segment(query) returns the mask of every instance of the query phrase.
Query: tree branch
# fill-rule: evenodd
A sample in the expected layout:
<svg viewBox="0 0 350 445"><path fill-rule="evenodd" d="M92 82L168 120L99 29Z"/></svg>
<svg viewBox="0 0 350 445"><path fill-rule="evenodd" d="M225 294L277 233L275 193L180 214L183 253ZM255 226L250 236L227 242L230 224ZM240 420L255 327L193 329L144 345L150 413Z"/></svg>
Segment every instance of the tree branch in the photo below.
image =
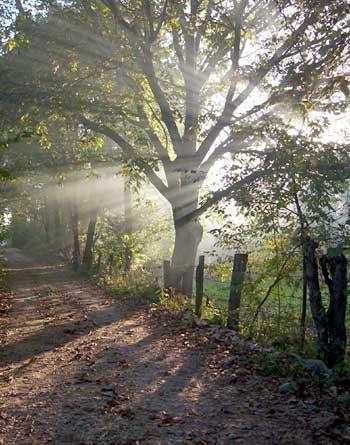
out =
<svg viewBox="0 0 350 445"><path fill-rule="evenodd" d="M154 186L163 196L167 198L169 190L164 183L156 174L146 161L143 158L137 157L135 151L130 143L129 143L123 138L115 131L109 127L101 124L96 123L83 116L79 119L83 125L98 133L103 134L108 137L115 142L122 150L125 155L131 159L135 159L139 161L142 167L145 174L149 180Z"/></svg>
<svg viewBox="0 0 350 445"><path fill-rule="evenodd" d="M140 119L140 123L139 121L140 126L146 130L149 136L151 141L155 147L157 151L160 160L170 160L168 152L163 145L155 131L153 131L151 126L147 115L144 109L140 105L139 109ZM152 108L151 111L153 112Z"/></svg>
<svg viewBox="0 0 350 445"><path fill-rule="evenodd" d="M22 1L20 0L16 0L16 8L18 9L19 13L24 14L25 12L24 8L23 7Z"/></svg>
<svg viewBox="0 0 350 445"><path fill-rule="evenodd" d="M142 65L143 71L146 76L154 97L161 111L162 119L165 124L167 128L175 150L175 152L182 142L177 126L177 125L172 112L169 104L163 91L160 86L154 70L152 53L150 48L144 48L144 60Z"/></svg>
<svg viewBox="0 0 350 445"><path fill-rule="evenodd" d="M264 176L269 173L272 169L263 169L250 174L244 178L237 181L225 189L215 192L212 197L208 198L207 201L194 211L187 214L177 221L177 224L185 224L191 220L197 218L210 208L217 204L223 199L231 197L232 195L239 187L250 184L256 180Z"/></svg>
<svg viewBox="0 0 350 445"><path fill-rule="evenodd" d="M154 40L156 39L160 31L162 26L163 26L166 16L166 12L168 5L168 0L165 0L162 11L159 23L158 23L157 27L154 32Z"/></svg>
<svg viewBox="0 0 350 445"><path fill-rule="evenodd" d="M209 131L207 136L202 143L198 151L202 159L204 159L216 139L224 127L230 124L230 120L233 113L249 96L256 87L274 66L278 65L284 58L289 57L288 49L295 45L295 42L301 38L308 26L316 20L316 16L312 16L305 19L303 23L288 37L282 45L278 48L270 59L256 71L255 75L252 76L246 88L232 101L226 101L229 97L227 95L223 113L214 126Z"/></svg>

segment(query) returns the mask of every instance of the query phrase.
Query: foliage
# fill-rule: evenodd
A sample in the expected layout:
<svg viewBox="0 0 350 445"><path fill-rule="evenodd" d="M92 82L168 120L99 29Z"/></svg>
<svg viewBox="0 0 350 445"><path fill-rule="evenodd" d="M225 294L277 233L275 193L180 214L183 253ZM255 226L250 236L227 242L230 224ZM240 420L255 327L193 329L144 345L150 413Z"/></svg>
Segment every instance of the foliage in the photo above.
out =
<svg viewBox="0 0 350 445"><path fill-rule="evenodd" d="M223 6L210 1L189 2L143 1L130 0L127 5L118 0L96 2L36 2L35 13L21 6L18 17L13 18L14 37L8 40L2 62L6 65L2 85L3 109L7 111L4 121L4 140L13 135L42 132L41 126L55 115L110 138L118 146L129 174L139 188L143 179L147 179L172 205L175 226L183 219L195 217L226 195L242 201L248 196L240 185L251 186L283 164L283 151L275 151L282 138L284 147L295 142L288 121L290 115L307 116L317 109L326 112L344 110L348 96L348 81L339 68L348 58L349 34L347 1L335 0L325 8L322 1L307 2L296 0L284 2L227 1ZM210 168L226 153L231 153L234 163L240 164L241 155L247 152L254 157L230 176L228 187L208 200L198 209L199 192ZM187 254L193 264L201 233L198 226L197 231L187 228L187 245L181 241L184 236L177 230L178 243L173 258L174 266L182 267ZM21 84L23 92L13 88L12 73L16 73L16 85ZM275 118L287 104L286 116L282 119ZM40 63L32 64L40 44ZM3 13L13 17L13 5ZM312 147L312 141L303 140L304 147ZM312 133L316 134L320 124L314 124Z"/></svg>
<svg viewBox="0 0 350 445"><path fill-rule="evenodd" d="M108 293L118 299L123 298L128 298L132 299L136 302L138 301L149 302L155 301L154 293L157 285L154 280L154 276L148 272L143 270L141 271L136 269L128 273L120 273L113 276L105 276L97 277L97 283L101 285Z"/></svg>
<svg viewBox="0 0 350 445"><path fill-rule="evenodd" d="M292 361L286 357L282 357L280 353L270 353L260 356L257 362L258 368L258 374L265 376L273 376L289 378L296 380L305 378L308 374L302 366L298 362Z"/></svg>

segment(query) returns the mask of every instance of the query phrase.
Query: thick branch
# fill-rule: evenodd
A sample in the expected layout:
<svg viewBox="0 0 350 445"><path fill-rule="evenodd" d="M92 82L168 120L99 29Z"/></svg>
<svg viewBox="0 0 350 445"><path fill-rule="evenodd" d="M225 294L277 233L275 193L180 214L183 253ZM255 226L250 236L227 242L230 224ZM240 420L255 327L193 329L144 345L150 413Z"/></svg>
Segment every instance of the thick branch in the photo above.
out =
<svg viewBox="0 0 350 445"><path fill-rule="evenodd" d="M20 0L16 0L16 8L18 9L19 13L24 14L25 12L24 7L23 9L22 1Z"/></svg>
<svg viewBox="0 0 350 445"><path fill-rule="evenodd" d="M243 140L238 138L236 139L232 139L228 142L219 145L206 161L201 164L200 169L203 174L208 173L211 168L215 163L215 162L221 158L227 153L235 154L242 153L257 153L250 149L249 149L253 143L255 139Z"/></svg>
<svg viewBox="0 0 350 445"><path fill-rule="evenodd" d="M212 197L208 198L206 202L197 209L181 218L181 219L176 222L180 224L185 224L191 220L197 218L210 208L217 204L224 199L230 198L237 189L242 186L250 184L256 180L264 176L269 173L272 169L264 169L252 173L244 178L237 181L228 187L224 190L218 191L214 193Z"/></svg>
<svg viewBox="0 0 350 445"><path fill-rule="evenodd" d="M123 138L115 131L109 127L91 121L85 117L82 117L80 120L83 125L92 130L99 133L103 134L108 137L112 140L116 142L126 156L132 159L138 159L142 167L145 174L149 180L154 186L163 196L167 198L168 194L168 189L164 183L156 174L153 170L144 159L138 157L135 151L130 143L129 143Z"/></svg>
<svg viewBox="0 0 350 445"><path fill-rule="evenodd" d="M154 35L154 40L156 39L163 25L166 18L166 12L168 5L168 0L165 0L160 18L159 22L156 29L155 28Z"/></svg>
<svg viewBox="0 0 350 445"><path fill-rule="evenodd" d="M142 128L146 130L153 145L155 146L159 159L163 161L164 160L170 160L168 152L161 142L158 136L155 131L154 132L150 123L147 115L144 109L143 109L141 105L138 110L140 115L140 120L139 124Z"/></svg>
<svg viewBox="0 0 350 445"><path fill-rule="evenodd" d="M151 89L154 97L158 104L161 111L162 119L168 129L175 151L177 147L181 145L181 138L178 130L177 125L172 112L169 104L163 91L160 86L154 70L152 54L150 48L144 48L144 62L142 65L143 70L145 74Z"/></svg>
<svg viewBox="0 0 350 445"><path fill-rule="evenodd" d="M307 18L285 41L275 52L273 55L265 64L261 66L251 78L245 89L233 100L228 102L227 97L225 102L224 111L218 121L211 129L198 150L203 160L214 142L224 127L230 124L230 120L233 113L250 95L253 91L273 67L278 65L284 58L289 57L288 49L295 45L295 42L301 38L308 26L316 20L315 16Z"/></svg>

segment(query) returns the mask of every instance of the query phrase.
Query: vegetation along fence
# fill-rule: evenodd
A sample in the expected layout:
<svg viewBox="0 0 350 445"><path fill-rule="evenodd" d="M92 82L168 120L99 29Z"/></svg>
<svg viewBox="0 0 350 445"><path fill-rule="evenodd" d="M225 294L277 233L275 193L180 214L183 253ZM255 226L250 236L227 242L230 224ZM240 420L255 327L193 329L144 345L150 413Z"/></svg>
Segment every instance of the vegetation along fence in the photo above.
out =
<svg viewBox="0 0 350 445"><path fill-rule="evenodd" d="M205 256L200 256L195 271L194 291L192 297L192 303L197 317L209 319L217 323L240 331L249 337L278 346L282 346L288 343L298 345L304 340L300 337L307 336L310 340L316 335L309 306L306 310L305 328L302 325L303 299L303 282L301 273L290 275L284 279L277 280L272 277L262 277L261 272L253 271L247 267L247 254L236 254L233 259L231 277L221 277L209 267L205 265ZM171 272L170 261L164 261L163 270L164 288L171 287ZM328 304L327 292L324 292L325 305ZM348 310L348 325L350 325L350 310ZM326 291L324 282L322 288Z"/></svg>

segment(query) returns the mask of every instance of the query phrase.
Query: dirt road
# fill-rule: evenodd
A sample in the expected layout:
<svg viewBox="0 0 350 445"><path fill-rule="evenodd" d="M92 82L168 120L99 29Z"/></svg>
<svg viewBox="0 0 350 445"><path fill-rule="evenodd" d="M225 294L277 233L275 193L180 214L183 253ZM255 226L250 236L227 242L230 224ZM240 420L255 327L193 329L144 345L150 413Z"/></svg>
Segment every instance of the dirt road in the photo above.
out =
<svg viewBox="0 0 350 445"><path fill-rule="evenodd" d="M152 445L182 444L253 445L336 443L326 439L313 439L313 431L324 416L316 406L295 400L289 402L275 394L267 381L257 380L244 370L233 380L220 373L211 365L216 347L208 345L207 337L200 341L189 338L183 328L151 316L152 312L143 307L134 309L123 300L113 301L62 265L47 265L16 249L6 249L8 281L13 293L13 306L5 325L1 326L0 361L0 443L6 445L46 444L103 445L147 444Z"/></svg>

